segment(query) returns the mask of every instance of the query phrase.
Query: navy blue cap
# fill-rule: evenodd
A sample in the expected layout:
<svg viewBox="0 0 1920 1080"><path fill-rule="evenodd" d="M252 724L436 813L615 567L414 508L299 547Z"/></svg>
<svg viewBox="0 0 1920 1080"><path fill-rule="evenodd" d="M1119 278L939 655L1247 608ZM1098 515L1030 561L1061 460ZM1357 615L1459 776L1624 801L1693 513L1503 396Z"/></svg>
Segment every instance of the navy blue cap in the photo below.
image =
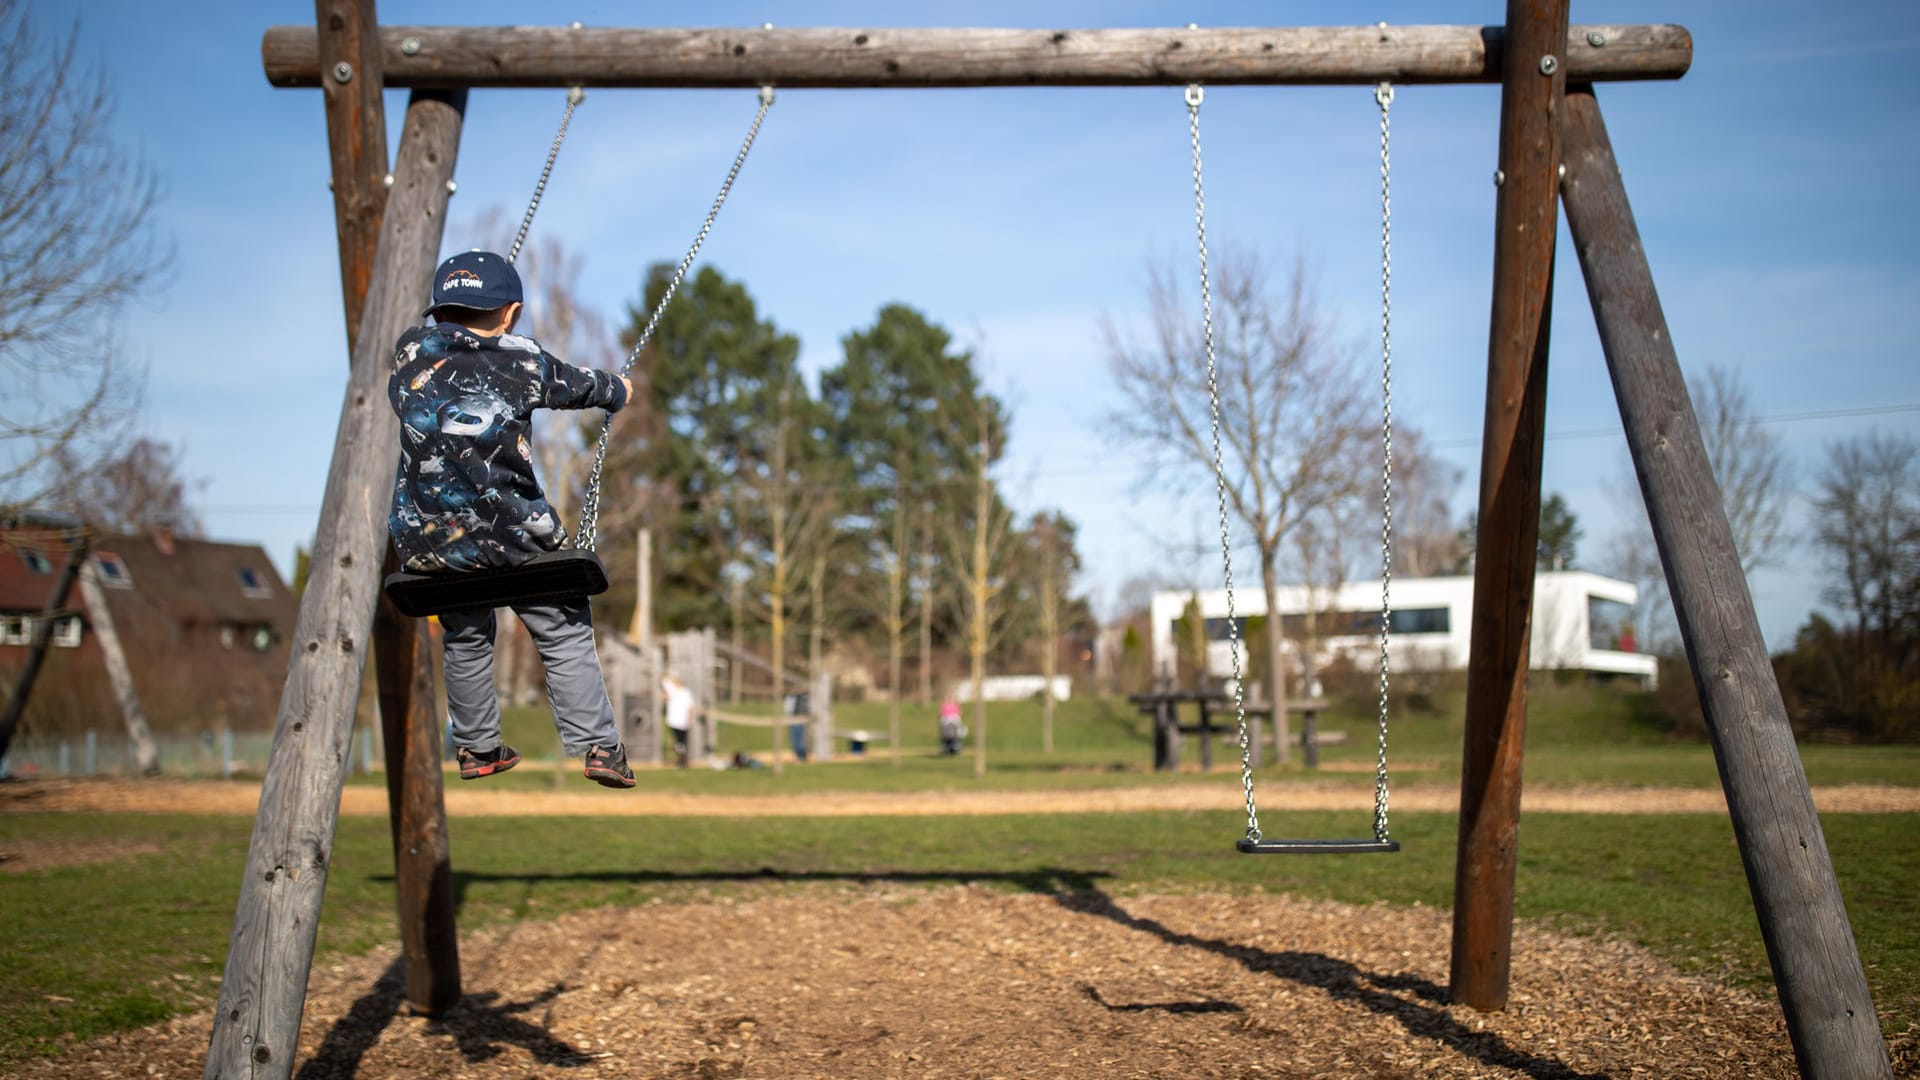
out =
<svg viewBox="0 0 1920 1080"><path fill-rule="evenodd" d="M453 255L441 263L435 274L430 303L422 315L431 315L436 308L455 307L479 310L494 310L523 300L521 281L513 266L502 256L492 252L473 250Z"/></svg>

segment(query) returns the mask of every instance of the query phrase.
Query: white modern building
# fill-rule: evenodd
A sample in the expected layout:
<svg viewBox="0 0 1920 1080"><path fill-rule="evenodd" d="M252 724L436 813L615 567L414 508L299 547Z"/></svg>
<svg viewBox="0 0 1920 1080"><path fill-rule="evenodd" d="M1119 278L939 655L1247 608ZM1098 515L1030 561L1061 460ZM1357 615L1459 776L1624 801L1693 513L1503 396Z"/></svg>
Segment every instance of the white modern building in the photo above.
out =
<svg viewBox="0 0 1920 1080"><path fill-rule="evenodd" d="M1535 580L1529 667L1536 670L1568 670L1635 679L1651 687L1656 677L1656 658L1636 651L1631 617L1638 598L1635 584L1583 571L1539 572ZM1395 579L1392 584L1392 629L1388 658L1394 670L1462 670L1468 664L1474 584L1472 576ZM1381 587L1378 579L1325 588L1282 586L1278 595L1289 657L1295 656L1309 609L1314 611L1320 664L1344 656L1361 669L1378 669ZM1156 672L1169 673L1176 669L1176 624L1196 596L1195 590L1157 592L1152 599L1152 655ZM1208 670L1216 676L1231 676L1232 662L1225 590L1196 591L1208 638ZM1247 618L1266 615L1264 594L1258 584L1234 589L1234 609L1244 637Z"/></svg>

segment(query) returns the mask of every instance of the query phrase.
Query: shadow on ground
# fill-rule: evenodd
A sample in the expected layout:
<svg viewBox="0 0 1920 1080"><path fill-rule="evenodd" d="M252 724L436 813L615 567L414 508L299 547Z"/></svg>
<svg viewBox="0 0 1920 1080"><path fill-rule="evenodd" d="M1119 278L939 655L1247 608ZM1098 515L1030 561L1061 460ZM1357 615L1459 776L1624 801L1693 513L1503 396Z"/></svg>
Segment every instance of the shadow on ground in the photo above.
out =
<svg viewBox="0 0 1920 1080"><path fill-rule="evenodd" d="M1446 1011L1447 990L1425 978L1404 972L1373 972L1319 952L1279 951L1181 932L1157 920L1134 915L1102 887L1109 873L1051 867L1027 871L877 872L780 871L675 873L610 871L573 874L452 874L456 908L468 885L480 883L624 882L634 884L675 885L833 882L860 885L998 884L1054 898L1066 912L1107 920L1181 948L1198 949L1227 959L1251 971L1318 990L1335 999L1352 1001L1401 1025L1411 1037L1439 1045L1486 1065L1514 1070L1537 1080L1605 1080L1605 1074L1583 1073L1560 1061L1517 1048L1496 1034L1471 1030ZM563 1067L586 1065L592 1057L521 1017L561 992L559 985L528 1001L501 1002L492 994L470 994L434 1021L454 1037L458 1049L471 1062L498 1055L502 1041L523 1046L542 1064ZM299 1080L356 1076L357 1065L405 1004L402 961L398 958L329 1031L316 1054L298 1073ZM1103 1000L1096 989L1083 985L1080 989L1091 1001L1112 1012L1243 1013L1238 1003L1214 1000L1114 1005Z"/></svg>

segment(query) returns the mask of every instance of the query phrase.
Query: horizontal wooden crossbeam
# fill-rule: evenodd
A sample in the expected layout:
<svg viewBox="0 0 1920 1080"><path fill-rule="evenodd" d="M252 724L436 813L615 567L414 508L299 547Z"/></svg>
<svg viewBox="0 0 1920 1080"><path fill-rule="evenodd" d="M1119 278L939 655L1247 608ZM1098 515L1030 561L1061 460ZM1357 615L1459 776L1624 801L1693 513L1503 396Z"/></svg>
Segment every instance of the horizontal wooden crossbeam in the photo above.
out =
<svg viewBox="0 0 1920 1080"><path fill-rule="evenodd" d="M830 88L1232 84L1500 83L1504 29L1497 26L1372 26L1360 27L1048 30L895 28L645 29L515 27L384 27L380 32L384 86L398 88L528 87L735 87ZM1538 64L1547 75L1563 69L1572 81L1675 79L1689 70L1692 38L1684 27L1669 25L1572 26L1564 54ZM316 29L311 26L280 26L266 31L262 45L264 72L275 87L312 87L356 77L350 69L321 70Z"/></svg>

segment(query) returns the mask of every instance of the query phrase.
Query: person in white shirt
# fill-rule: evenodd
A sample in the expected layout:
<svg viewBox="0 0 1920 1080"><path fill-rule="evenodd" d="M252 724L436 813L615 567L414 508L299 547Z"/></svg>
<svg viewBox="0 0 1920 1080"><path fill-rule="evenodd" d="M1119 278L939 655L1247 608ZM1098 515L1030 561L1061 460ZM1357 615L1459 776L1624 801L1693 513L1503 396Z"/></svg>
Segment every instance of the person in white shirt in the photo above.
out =
<svg viewBox="0 0 1920 1080"><path fill-rule="evenodd" d="M694 707L694 699L692 690L670 673L663 677L662 684L665 700L665 721L673 740L678 765L685 768L688 763L688 735Z"/></svg>

